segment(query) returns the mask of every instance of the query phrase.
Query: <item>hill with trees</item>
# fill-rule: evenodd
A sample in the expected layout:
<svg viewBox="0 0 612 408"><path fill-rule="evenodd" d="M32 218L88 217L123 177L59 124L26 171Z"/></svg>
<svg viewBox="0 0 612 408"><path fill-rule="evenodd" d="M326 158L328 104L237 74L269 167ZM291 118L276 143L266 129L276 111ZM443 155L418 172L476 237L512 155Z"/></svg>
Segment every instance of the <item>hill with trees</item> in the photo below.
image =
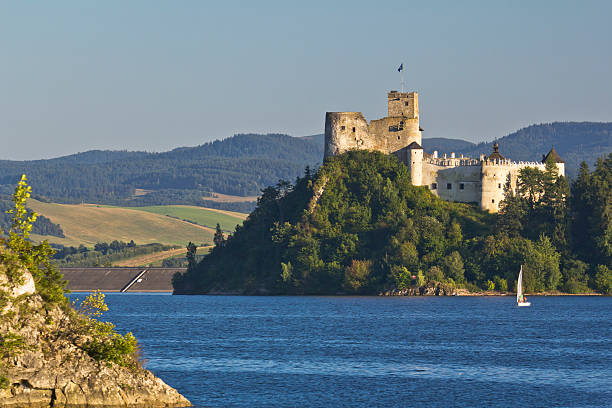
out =
<svg viewBox="0 0 612 408"><path fill-rule="evenodd" d="M194 147L176 149L163 153L94 151L48 160L24 161L0 161L0 192L9 195L22 174L27 173L37 198L63 203L78 203L85 202L124 205L137 205L190 204L232 210L249 210L253 204L237 203L222 203L202 200L213 192L241 196L258 195L261 189L282 179L295 179L307 165L313 166L322 161L324 147L308 138L296 138L279 134L258 135L244 134ZM134 196L137 189L151 190L149 194Z"/></svg>
<svg viewBox="0 0 612 408"><path fill-rule="evenodd" d="M0 161L0 194L10 195L21 174L27 173L38 199L61 203L94 203L130 206L181 204L203 206L250 213L254 206L254 202L223 202L207 199L213 192L241 196L258 196L261 190L282 180L295 180L306 166L316 169L323 160L324 135L317 135L298 138L280 134L241 134L194 147L183 147L161 153L117 151L91 151L48 160L22 161ZM566 174L575 177L581 160L593 165L597 159L612 150L612 123L574 122L557 122L530 126L498 139L501 153L514 160L537 161L554 146L566 163ZM489 154L492 150L492 142L476 144L462 140L439 138L424 138L422 142L427 153L437 149L440 153L456 152L477 158L480 153ZM145 193L136 194L137 188Z"/></svg>
<svg viewBox="0 0 612 408"><path fill-rule="evenodd" d="M183 294L224 292L255 294L375 294L385 291L427 287L512 290L520 265L524 265L526 291L533 292L562 290L570 292L588 291L594 288L608 293L612 292L612 272L609 268L612 251L612 227L607 216L612 205L610 189L612 173L612 157L599 161L594 172L585 171L573 190L586 192L575 201L585 203L582 209L571 205L569 187L564 177L556 177L554 162L549 163L545 172L531 168L521 173L520 192L508 191L500 215L485 213L471 205L441 201L426 188L412 186L407 168L393 157L376 152L351 151L329 159L315 173L308 169L295 185L284 182L265 189L255 210L235 233L226 239L216 236L214 249L198 265L192 265L184 275L176 275L174 283L175 293ZM582 234L580 228L586 228L595 246L578 243L571 237ZM570 214L590 220L584 225L575 225ZM583 252L575 250L582 245Z"/></svg>

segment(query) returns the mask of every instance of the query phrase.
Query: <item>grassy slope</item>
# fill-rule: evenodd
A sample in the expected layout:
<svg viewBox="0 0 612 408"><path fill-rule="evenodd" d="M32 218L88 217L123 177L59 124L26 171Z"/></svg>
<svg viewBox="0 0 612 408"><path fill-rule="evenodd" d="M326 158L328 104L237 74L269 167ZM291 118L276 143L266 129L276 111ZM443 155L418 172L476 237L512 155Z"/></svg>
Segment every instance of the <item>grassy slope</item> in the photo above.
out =
<svg viewBox="0 0 612 408"><path fill-rule="evenodd" d="M177 218L181 220L185 220L207 227L215 229L217 223L220 223L222 229L226 231L232 231L246 219L247 214L205 208L193 206L175 205L169 205L167 206L158 206L132 207L129 209Z"/></svg>
<svg viewBox="0 0 612 408"><path fill-rule="evenodd" d="M211 243L214 232L212 229L162 215L133 209L92 205L73 205L45 203L29 199L28 206L38 213L46 216L55 223L59 223L64 231L66 238L32 236L33 239L46 239L53 243L58 243L66 245L77 245L82 243L89 247L98 242L109 242L113 240L134 241L138 244L143 244L157 242L165 244L172 244L185 245L190 241L198 244Z"/></svg>

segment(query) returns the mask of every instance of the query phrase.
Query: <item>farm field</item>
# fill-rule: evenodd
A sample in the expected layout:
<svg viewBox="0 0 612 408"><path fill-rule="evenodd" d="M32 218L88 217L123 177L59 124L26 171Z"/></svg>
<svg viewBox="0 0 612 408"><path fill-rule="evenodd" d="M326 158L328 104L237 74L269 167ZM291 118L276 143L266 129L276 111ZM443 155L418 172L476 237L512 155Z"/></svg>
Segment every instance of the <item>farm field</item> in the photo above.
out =
<svg viewBox="0 0 612 408"><path fill-rule="evenodd" d="M76 246L80 244L91 246L98 242L110 242L114 240L119 240L128 242L133 239L136 244L159 243L185 246L190 241L199 245L212 243L213 229L149 211L145 211L129 208L102 206L91 204L66 204L44 203L30 198L27 206L38 213L50 218L52 222L60 224L67 238L32 235L33 240L47 239L51 243ZM224 222L229 222L229 216L223 214L224 218Z"/></svg>
<svg viewBox="0 0 612 408"><path fill-rule="evenodd" d="M233 232L236 226L241 224L247 218L248 214L194 206L178 205L166 205L162 206L129 207L128 209L162 215L188 221L202 226L214 229L218 222L224 231Z"/></svg>
<svg viewBox="0 0 612 408"><path fill-rule="evenodd" d="M146 266L151 265L155 267L159 267L164 259L175 258L180 258L184 259L187 251L186 248L177 248L179 249L174 249L128 258L113 262L113 266L130 267ZM201 246L197 248L196 255L203 255L208 254L212 247L213 246Z"/></svg>

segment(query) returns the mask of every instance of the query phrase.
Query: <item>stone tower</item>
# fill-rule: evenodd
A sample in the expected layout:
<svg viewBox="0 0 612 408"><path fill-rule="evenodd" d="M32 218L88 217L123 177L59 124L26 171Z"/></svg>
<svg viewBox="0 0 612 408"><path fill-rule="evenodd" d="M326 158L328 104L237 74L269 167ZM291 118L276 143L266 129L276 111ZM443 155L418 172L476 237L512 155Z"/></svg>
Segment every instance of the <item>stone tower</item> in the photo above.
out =
<svg viewBox="0 0 612 408"><path fill-rule="evenodd" d="M418 94L414 92L403 93L391 90L388 94L388 116L382 119L372 120L369 124L360 112L327 112L325 122L325 157L337 155L351 149L359 149L374 150L389 154L394 154L404 162L408 162L409 158L408 146L413 142L421 144L421 130L419 124Z"/></svg>

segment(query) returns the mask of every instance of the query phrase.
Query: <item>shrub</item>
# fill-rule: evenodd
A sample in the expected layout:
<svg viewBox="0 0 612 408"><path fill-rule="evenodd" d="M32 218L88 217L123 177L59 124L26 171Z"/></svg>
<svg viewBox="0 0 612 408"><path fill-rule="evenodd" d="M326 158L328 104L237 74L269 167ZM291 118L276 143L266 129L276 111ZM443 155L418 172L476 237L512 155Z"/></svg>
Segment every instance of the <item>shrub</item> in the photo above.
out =
<svg viewBox="0 0 612 408"><path fill-rule="evenodd" d="M0 375L0 389L5 389L5 390L9 388L11 383L10 382L10 381L6 376L2 375Z"/></svg>
<svg viewBox="0 0 612 408"><path fill-rule="evenodd" d="M596 272L595 279L595 284L598 290L605 294L612 295L612 271L607 266L603 265L598 265Z"/></svg>
<svg viewBox="0 0 612 408"><path fill-rule="evenodd" d="M109 309L105 302L105 295L99 291L95 291L86 297L82 302L78 303L78 300L73 303L76 311L79 312L84 319L85 331L92 337L82 347L87 353L90 356L98 361L107 361L115 363L122 366L134 368L139 366L138 359L138 344L136 339L130 331L124 336L116 332L112 323L99 321L96 319Z"/></svg>

